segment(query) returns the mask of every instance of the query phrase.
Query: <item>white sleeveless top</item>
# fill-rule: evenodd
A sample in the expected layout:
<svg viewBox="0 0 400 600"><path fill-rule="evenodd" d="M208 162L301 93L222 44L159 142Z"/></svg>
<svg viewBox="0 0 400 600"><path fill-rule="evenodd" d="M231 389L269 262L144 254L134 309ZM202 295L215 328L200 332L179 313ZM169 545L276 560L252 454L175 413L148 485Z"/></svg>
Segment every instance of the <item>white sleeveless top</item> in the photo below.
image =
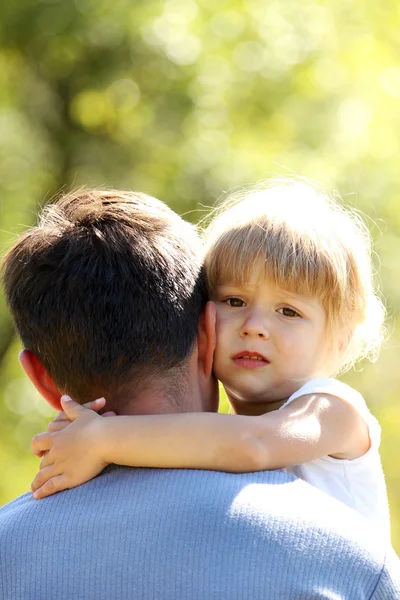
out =
<svg viewBox="0 0 400 600"><path fill-rule="evenodd" d="M352 460L338 459L326 456L286 469L286 471L292 473L347 505L367 518L370 523L376 527L380 534L390 541L390 521L388 501L383 471L379 454L379 449L381 429L377 420L370 412L361 394L346 384L335 379L315 379L308 382L292 395L281 408L285 407L298 397L315 393L325 393L344 399L357 409L368 425L371 447L363 456Z"/></svg>

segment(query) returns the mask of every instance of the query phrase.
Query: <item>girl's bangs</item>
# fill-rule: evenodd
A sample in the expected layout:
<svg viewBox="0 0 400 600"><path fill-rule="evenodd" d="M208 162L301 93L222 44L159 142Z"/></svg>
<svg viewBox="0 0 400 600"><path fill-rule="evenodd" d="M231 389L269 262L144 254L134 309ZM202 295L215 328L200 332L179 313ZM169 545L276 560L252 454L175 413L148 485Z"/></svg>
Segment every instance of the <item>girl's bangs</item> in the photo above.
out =
<svg viewBox="0 0 400 600"><path fill-rule="evenodd" d="M323 252L317 252L315 244L290 232L275 228L266 231L263 226L250 225L227 231L210 247L206 256L206 266L211 293L220 283L229 283L243 285L255 277L268 280L282 288L294 293L326 299L338 292L338 278L334 268Z"/></svg>

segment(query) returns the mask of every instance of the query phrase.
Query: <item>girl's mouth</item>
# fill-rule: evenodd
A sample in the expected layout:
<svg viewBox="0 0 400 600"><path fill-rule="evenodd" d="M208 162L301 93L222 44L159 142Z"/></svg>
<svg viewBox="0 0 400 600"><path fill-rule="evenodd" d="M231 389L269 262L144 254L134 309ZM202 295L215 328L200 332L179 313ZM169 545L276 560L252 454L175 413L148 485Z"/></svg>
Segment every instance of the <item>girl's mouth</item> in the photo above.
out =
<svg viewBox="0 0 400 600"><path fill-rule="evenodd" d="M245 368L260 368L265 366L271 362L264 356L257 352L245 350L238 353L231 357L235 365Z"/></svg>

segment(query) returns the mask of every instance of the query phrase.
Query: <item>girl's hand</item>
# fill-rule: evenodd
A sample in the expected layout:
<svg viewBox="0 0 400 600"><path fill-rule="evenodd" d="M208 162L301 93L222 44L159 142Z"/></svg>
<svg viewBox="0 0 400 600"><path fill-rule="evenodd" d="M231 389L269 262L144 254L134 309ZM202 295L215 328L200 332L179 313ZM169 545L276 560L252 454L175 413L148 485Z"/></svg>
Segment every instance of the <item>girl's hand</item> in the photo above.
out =
<svg viewBox="0 0 400 600"><path fill-rule="evenodd" d="M61 401L64 412L59 413L55 420L49 424L47 432L36 435L31 441L31 451L38 456L43 456L40 466L40 470L34 478L31 487L35 499L40 499L62 490L75 487L91 479L97 475L109 464L101 457L102 437L102 417L95 412L104 407L105 399L101 398L83 406L75 402L67 396L62 396ZM106 413L107 417L116 413Z"/></svg>
<svg viewBox="0 0 400 600"><path fill-rule="evenodd" d="M73 422L66 414L65 411L60 411L57 415L55 419L48 424L47 428L47 432L55 432L60 431L64 429ZM105 398L100 398L93 401L81 405L96 412L97 412L103 408L106 402ZM41 451L39 446L35 446L35 451L32 445L31 449L34 454L39 457L42 457L46 452L45 450ZM115 416L117 414L112 411L108 411L102 414L103 417L111 416ZM68 396L64 396L63 398L68 398Z"/></svg>

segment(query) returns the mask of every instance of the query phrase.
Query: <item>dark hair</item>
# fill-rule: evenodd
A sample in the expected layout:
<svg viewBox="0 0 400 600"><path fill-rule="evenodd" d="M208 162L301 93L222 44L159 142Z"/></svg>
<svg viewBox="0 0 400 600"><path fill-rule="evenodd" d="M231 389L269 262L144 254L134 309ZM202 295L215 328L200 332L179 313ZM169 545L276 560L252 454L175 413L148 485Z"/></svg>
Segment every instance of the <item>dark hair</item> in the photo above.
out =
<svg viewBox="0 0 400 600"><path fill-rule="evenodd" d="M160 201L140 193L96 190L79 190L62 196L57 202L44 208L38 225L27 231L8 252L3 262L3 280L8 304L24 346L38 357L61 390L67 391L82 403L102 394L113 395L128 385L139 384L146 378L162 375L174 367L182 366L194 347L199 315L207 300L205 280L202 269L202 251L195 229Z"/></svg>

